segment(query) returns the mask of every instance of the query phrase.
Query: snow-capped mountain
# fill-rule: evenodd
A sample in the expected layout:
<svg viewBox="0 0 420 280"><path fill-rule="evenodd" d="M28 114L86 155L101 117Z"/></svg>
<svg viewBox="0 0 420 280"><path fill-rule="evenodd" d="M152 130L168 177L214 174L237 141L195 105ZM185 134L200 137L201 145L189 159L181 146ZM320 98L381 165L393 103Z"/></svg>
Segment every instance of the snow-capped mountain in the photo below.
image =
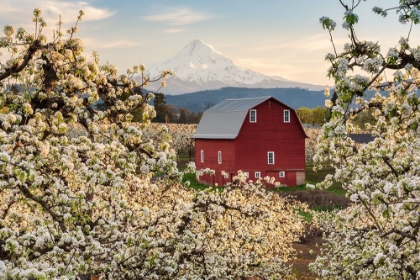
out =
<svg viewBox="0 0 420 280"><path fill-rule="evenodd" d="M307 88L313 90L320 90L324 87L291 81L283 78L265 75L239 66L219 52L212 46L205 43L200 40L194 40L189 43L176 55L162 62L156 63L152 65L148 69L148 73L151 78L158 77L164 69L170 69L174 71L174 76L166 79L167 87L161 91L170 94L178 94L225 87L250 87L254 88L295 87ZM154 89L160 86L158 84L150 84L147 88Z"/></svg>

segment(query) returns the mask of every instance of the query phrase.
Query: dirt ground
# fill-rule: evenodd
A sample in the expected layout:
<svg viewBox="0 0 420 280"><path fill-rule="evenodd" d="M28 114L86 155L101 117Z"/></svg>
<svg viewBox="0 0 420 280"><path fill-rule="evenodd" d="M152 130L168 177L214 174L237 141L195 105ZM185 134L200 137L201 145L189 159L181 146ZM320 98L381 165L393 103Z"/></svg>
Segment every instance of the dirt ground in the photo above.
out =
<svg viewBox="0 0 420 280"><path fill-rule="evenodd" d="M297 253L296 259L290 261L285 264L288 265L293 264L293 272L296 279L308 280L311 279L316 279L316 275L310 272L308 266L310 263L315 261L316 257L320 252L320 249L322 245L323 241L322 237L316 236L312 236L314 237L305 238L304 242L300 243L294 243L293 246ZM311 249L313 252L312 254L310 253Z"/></svg>

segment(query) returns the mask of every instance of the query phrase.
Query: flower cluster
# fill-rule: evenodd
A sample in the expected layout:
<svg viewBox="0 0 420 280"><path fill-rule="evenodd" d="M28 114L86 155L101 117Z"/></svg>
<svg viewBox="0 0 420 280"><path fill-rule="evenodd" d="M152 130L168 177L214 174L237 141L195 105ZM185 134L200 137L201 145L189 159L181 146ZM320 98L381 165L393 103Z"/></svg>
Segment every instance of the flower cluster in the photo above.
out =
<svg viewBox="0 0 420 280"><path fill-rule="evenodd" d="M418 57L418 47L410 48L408 39L401 39L396 47L392 48L385 54L380 53L379 43L374 44L357 39L356 34L355 22L348 22L347 15L345 19L351 29L349 46L335 59L331 58L332 67L329 73L336 81L336 100L327 102L333 111L329 122L322 127L318 140L314 162L317 168L332 166L336 171L317 187L328 188L335 180L341 183L353 205L336 213L334 221L329 224L331 234L326 237L327 243L321 254L311 266L312 270L325 279L416 279L420 277L420 262L418 249L420 237L420 167L420 100L416 93L420 84ZM369 113L373 122L365 126L371 137L367 143L356 142L349 134L358 133L358 128L353 122L353 118L362 113ZM415 1L401 1L397 10L404 22L411 21L418 23L418 14ZM347 69L366 71L372 76L352 75L345 71L347 65ZM386 16L386 10L374 7L374 12ZM371 98L366 97L366 90L376 91L375 95ZM394 71L391 80L387 80L386 69ZM359 0L356 6L345 6L346 10L355 8L360 4Z"/></svg>

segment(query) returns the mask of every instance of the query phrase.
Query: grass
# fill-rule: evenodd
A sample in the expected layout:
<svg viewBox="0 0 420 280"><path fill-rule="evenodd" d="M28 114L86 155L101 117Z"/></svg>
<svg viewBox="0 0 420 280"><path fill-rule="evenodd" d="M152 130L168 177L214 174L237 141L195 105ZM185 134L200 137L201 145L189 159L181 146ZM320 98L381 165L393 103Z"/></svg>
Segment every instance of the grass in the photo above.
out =
<svg viewBox="0 0 420 280"><path fill-rule="evenodd" d="M323 212L326 211L331 211L337 209L339 210L345 208L341 205L338 204L330 207L322 205L312 207L311 209L315 211Z"/></svg>
<svg viewBox="0 0 420 280"><path fill-rule="evenodd" d="M317 171L317 172L313 171L313 165L311 164L307 164L306 167L306 182L311 184L315 184L324 180L325 176L329 174L333 174L334 171L333 168L328 168ZM336 194L341 196L345 196L346 192L342 187L341 183L335 182L334 182L331 187L326 190L328 192Z"/></svg>
<svg viewBox="0 0 420 280"><path fill-rule="evenodd" d="M298 214L301 216L304 221L308 222L312 221L313 216L312 214L301 209L297 209Z"/></svg>
<svg viewBox="0 0 420 280"><path fill-rule="evenodd" d="M177 161L179 170L180 169L184 169L190 161L188 153L185 151L181 151L179 155L178 154L178 159ZM194 159L191 160L194 161Z"/></svg>
<svg viewBox="0 0 420 280"><path fill-rule="evenodd" d="M189 174L185 174L182 181L183 181L184 184L187 181L191 182L190 183L189 187L194 189L198 191L200 191L209 188L209 186L204 184L200 183L197 181L194 173L187 173Z"/></svg>
<svg viewBox="0 0 420 280"><path fill-rule="evenodd" d="M302 191L309 190L311 189L307 188L305 184L301 185L300 185L293 187L284 187L274 188L273 190L280 192L287 192Z"/></svg>

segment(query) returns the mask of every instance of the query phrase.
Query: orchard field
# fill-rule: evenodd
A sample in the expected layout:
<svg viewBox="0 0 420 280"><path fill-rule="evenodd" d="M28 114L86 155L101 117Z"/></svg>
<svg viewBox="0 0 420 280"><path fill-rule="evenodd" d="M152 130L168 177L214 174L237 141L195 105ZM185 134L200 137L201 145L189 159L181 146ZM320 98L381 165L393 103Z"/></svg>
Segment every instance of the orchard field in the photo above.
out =
<svg viewBox="0 0 420 280"><path fill-rule="evenodd" d="M350 204L350 200L345 197L345 191L339 183L334 183L332 187L327 190L313 190L308 188L304 185L293 187L287 187L270 190L278 195L291 198L300 202L307 204L310 209L318 214L328 216L329 214L334 215L332 211L345 208ZM292 272L297 279L316 279L316 275L309 271L309 264L315 260L324 242L323 235L329 233L319 227L316 222L311 226L311 220L313 216L312 212L299 211L301 217L307 221L305 229L301 236L293 243L293 247L296 251L296 258L286 263L294 266ZM187 166L190 160L188 151L193 143L189 138L195 131L197 125L183 124L165 124L168 128L168 130L176 144L178 157L177 163L181 169ZM323 181L328 174L333 174L334 170L332 168L321 170L318 172L313 172L313 163L312 159L315 154L316 139L321 133L320 129L305 128L305 132L309 137L306 141L306 153L307 161L306 180L310 183L315 184ZM195 178L195 174L185 174L183 180L191 182L190 187L194 188L198 191L211 187L203 185L197 182ZM158 132L162 124L154 124L148 128L151 134Z"/></svg>
<svg viewBox="0 0 420 280"><path fill-rule="evenodd" d="M418 93L420 85L420 46L416 42L420 20L420 0L382 1L390 7L374 7L372 12L385 22L389 11L397 13L399 22L407 28L405 33L392 37L388 28L384 34L358 34L359 17L370 0L340 1L336 2L343 10L341 26L347 36L336 34L337 22L323 15L319 20L332 46L325 58L330 66L326 74L335 82L332 97L329 88L325 89L328 118L319 131L308 131L307 155L308 169L306 186L267 190L263 181L251 182L240 171L225 188L202 188L187 179L196 167L185 162L193 159L194 147L188 136L193 132L194 126L150 125L157 113L150 102L156 95L143 89L151 82L166 86L165 78L174 74L172 70L165 70L156 78L149 77L143 64L135 65L122 75L112 63L102 63L97 52L86 55L82 39L77 38L78 26L85 13L80 11L74 25L65 27L59 21L50 39L42 32L47 25L38 8L34 10L31 31L6 25L0 38L2 57L0 66L0 279L268 279L312 278L316 276L325 279L420 279L420 99ZM360 121L374 139L366 144L355 143L347 134L360 132ZM322 246L305 245L308 239L321 242L320 233L324 233ZM105 108L101 111L94 106L101 99ZM380 47L384 40L393 42L384 50ZM374 92L373 98L367 98L367 91ZM142 122L132 124L134 116Z"/></svg>

